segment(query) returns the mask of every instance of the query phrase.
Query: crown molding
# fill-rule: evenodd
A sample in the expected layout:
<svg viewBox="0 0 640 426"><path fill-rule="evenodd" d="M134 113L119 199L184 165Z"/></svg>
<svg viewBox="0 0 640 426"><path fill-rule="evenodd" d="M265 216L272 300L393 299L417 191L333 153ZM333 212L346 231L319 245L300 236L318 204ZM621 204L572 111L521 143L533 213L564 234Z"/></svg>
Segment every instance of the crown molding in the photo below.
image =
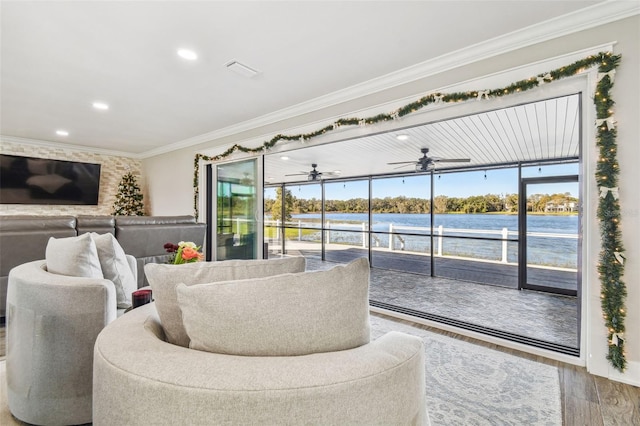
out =
<svg viewBox="0 0 640 426"><path fill-rule="evenodd" d="M446 86L434 87L430 93L443 93L465 91L467 86L479 87L489 79L499 76L503 80L511 81L522 78L523 74L527 78L538 73L576 61L590 55L605 51L612 51L617 42L614 41L576 51L568 52L560 55L502 70L494 73L478 76L471 79L454 83ZM349 112L350 116L360 117L374 115L379 112L387 112L416 100L416 94L396 99L355 111ZM272 132L236 141L213 146L199 150L198 153L212 156L230 147L234 144L241 144L247 146L257 146L274 136ZM278 131L283 134L296 134L314 131L320 127L337 120L343 116L337 115L305 123L301 126L289 127ZM342 127L331 132L335 139L328 135L323 137L323 142L315 142L318 144L347 139L364 135L362 128L352 128ZM302 148L299 141L282 142L271 148L270 153L291 151L291 145L299 144L292 149ZM410 116L414 118L421 114L455 106L455 105L443 103L439 105L431 105ZM424 123L424 119L420 118L416 121L410 121L409 116L404 116L400 128L402 128ZM375 129L370 129L374 133L390 130L382 130L381 126L389 126L391 122L377 124ZM553 97L575 93L576 89L572 88L561 94L554 92ZM430 120L438 121L445 118L433 115ZM352 137L350 132L357 132ZM227 161L235 161L236 157ZM250 157L255 154L245 154ZM511 98L519 95L512 94ZM529 102L520 100L520 103Z"/></svg>
<svg viewBox="0 0 640 426"><path fill-rule="evenodd" d="M640 14L640 2L609 0L575 12L568 14L470 46L344 89L252 119L139 154L139 158L147 158L215 140L301 115L309 113L434 75L542 42L599 26L625 18Z"/></svg>
<svg viewBox="0 0 640 426"><path fill-rule="evenodd" d="M134 154L127 152L103 149L78 145L67 144L56 142L10 136L0 135L0 142L14 143L16 144L34 146L72 151L83 152L102 155L121 157L138 159L142 157L138 154Z"/></svg>

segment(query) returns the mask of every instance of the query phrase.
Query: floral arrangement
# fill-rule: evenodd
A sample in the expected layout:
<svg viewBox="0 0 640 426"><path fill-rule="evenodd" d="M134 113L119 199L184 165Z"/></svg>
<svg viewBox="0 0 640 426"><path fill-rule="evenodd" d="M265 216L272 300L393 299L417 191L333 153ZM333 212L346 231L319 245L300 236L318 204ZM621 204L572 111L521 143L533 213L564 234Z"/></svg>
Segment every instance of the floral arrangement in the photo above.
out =
<svg viewBox="0 0 640 426"><path fill-rule="evenodd" d="M204 259L204 255L198 250L201 248L192 242L188 242L180 241L177 245L172 243L167 243L163 246L167 253L171 253L172 255L168 263L173 264L177 264L192 263L201 261Z"/></svg>

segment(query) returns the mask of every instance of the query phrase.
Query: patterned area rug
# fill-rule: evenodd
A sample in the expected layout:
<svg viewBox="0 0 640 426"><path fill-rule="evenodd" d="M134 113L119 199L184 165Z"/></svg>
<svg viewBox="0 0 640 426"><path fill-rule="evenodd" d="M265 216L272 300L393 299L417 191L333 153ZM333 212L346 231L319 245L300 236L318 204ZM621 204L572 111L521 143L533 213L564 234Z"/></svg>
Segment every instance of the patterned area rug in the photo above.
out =
<svg viewBox="0 0 640 426"><path fill-rule="evenodd" d="M562 425L561 401L558 372L555 367L524 359L470 343L443 336L403 323L372 315L371 320L373 340L392 330L400 331L423 338L426 346L426 383L427 405L432 425Z"/></svg>

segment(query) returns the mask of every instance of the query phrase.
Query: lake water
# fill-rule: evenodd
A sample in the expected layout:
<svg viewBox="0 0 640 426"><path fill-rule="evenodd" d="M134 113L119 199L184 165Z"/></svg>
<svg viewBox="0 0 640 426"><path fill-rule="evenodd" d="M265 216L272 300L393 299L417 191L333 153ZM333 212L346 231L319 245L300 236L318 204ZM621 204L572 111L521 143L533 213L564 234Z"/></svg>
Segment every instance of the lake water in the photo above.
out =
<svg viewBox="0 0 640 426"><path fill-rule="evenodd" d="M443 226L445 235L442 239L442 254L449 255L471 257L494 260L501 260L503 247L501 232L505 227L510 233L508 239L517 241L518 215L483 214L436 214L434 218L434 227ZM394 237L394 249L416 252L430 252L429 228L430 224L430 214L405 214L381 213L373 215L372 228L374 232L389 232L389 227L393 224L393 231L400 234L407 233L420 235L402 235ZM551 236L528 236L528 263L571 268L577 268L578 238L562 238ZM325 218L330 224L331 230L329 238L332 243L337 243L362 245L362 223L367 223L368 215L364 213L326 213ZM578 223L578 216L530 215L527 220L527 233L563 234L572 234L577 237ZM303 227L319 227L320 214L298 214L293 216L292 223L301 222ZM507 261L517 263L518 242L507 242ZM374 244L381 247L389 247L389 234L374 233ZM319 241L320 231L302 236L302 240ZM474 233L450 230L477 230ZM438 251L438 238L435 238L435 250ZM422 229L406 229L402 227L420 228ZM481 230L494 232L476 232ZM482 240L478 238L487 238L491 240Z"/></svg>

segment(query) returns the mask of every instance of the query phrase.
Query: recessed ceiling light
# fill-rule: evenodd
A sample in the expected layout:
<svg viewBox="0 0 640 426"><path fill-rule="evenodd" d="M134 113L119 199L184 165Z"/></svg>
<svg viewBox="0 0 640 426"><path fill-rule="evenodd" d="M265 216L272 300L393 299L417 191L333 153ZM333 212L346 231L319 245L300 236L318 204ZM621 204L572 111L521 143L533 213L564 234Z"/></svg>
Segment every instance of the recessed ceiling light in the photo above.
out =
<svg viewBox="0 0 640 426"><path fill-rule="evenodd" d="M109 108L108 104L101 102L95 102L92 104L95 109L106 110L110 109Z"/></svg>
<svg viewBox="0 0 640 426"><path fill-rule="evenodd" d="M401 134L396 136L397 139L403 141L409 139L409 136L405 134Z"/></svg>
<svg viewBox="0 0 640 426"><path fill-rule="evenodd" d="M237 73L245 77L250 78L255 76L260 72L256 70L235 60L226 63L225 65L228 69Z"/></svg>
<svg viewBox="0 0 640 426"><path fill-rule="evenodd" d="M186 49L179 49L177 52L178 55L184 59L189 60L196 60L198 57L196 53L194 51Z"/></svg>
<svg viewBox="0 0 640 426"><path fill-rule="evenodd" d="M56 133L57 135L62 136L67 136L69 135L68 131L64 130L57 130Z"/></svg>
<svg viewBox="0 0 640 426"><path fill-rule="evenodd" d="M287 156L281 156L280 159L283 160L289 160L289 157Z"/></svg>

